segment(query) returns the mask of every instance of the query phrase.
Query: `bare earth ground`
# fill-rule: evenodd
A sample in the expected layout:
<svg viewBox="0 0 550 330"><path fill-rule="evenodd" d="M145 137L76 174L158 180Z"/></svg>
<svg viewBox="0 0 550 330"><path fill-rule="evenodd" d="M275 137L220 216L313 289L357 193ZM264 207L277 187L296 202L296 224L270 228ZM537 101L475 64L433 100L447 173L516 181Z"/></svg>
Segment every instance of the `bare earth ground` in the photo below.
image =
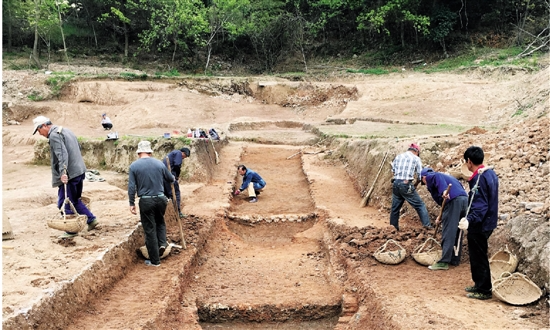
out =
<svg viewBox="0 0 550 330"><path fill-rule="evenodd" d="M320 299L325 306L337 301L344 292L358 288L342 288L342 270L332 269L326 260L328 253L320 248L326 226L374 228L384 237L392 236L387 210L359 206L361 198L342 163L313 153L287 159L299 150L296 145L315 136L297 129L276 128L228 131L231 123L289 121L319 125L320 131L351 136L422 136L455 134L476 125L494 128L507 122L515 99L524 101L533 76L520 72L515 75L467 73L461 75L409 73L330 82L336 85L357 86L359 98L344 107L325 105L295 108L266 104L238 95L226 97L204 95L176 84L153 82L90 81L77 83L61 100L39 102L28 107L19 93L41 88L44 74L18 71L3 71L3 98L27 113L18 125L3 126L2 171L2 194L3 212L10 220L15 240L2 242L2 305L3 319L26 310L80 273L114 246L125 240L137 227L140 219L130 213L124 183L127 175L105 170L100 173L106 182L85 182L84 194L92 199L91 209L100 221L99 229L76 238L69 244L56 238L61 233L47 227L45 221L55 213L56 189L51 188L49 167L32 165L34 142L42 137L32 135L32 118L40 114L49 116L55 124L70 127L78 136L104 138L106 133L99 124L101 113L107 112L120 135L157 136L175 130L187 131L189 127L216 127L232 141L220 151L220 162L210 182L181 182L183 212L191 216L183 223L187 233L209 220L213 228L202 246L196 235L186 237L188 250L175 250L159 269L149 269L137 259L112 289L102 292L65 329L127 329L148 328L151 315L161 308L176 286L174 276L183 268L191 274L188 292L179 300L186 313L180 313L160 328L201 329L194 313L205 313L199 307L217 304L247 303L253 306L294 304L303 302L314 306ZM409 259L397 266L381 265L370 256L362 261L347 260L348 276L361 286L373 288L372 299L383 305L394 327L405 329L538 329L549 327L547 306L534 305L522 307L508 305L496 299L484 302L467 299L462 288L471 284L468 262L445 272L433 272ZM239 182L234 169L241 162L263 175L268 185L256 204L249 204L244 199L231 197L230 193ZM317 214L320 223L307 222L264 229L219 217L228 211L233 217ZM366 118L439 125L404 125L358 120L349 125L332 125L325 122L328 118L344 120ZM411 246L427 237L420 229L417 218L403 217L402 227L418 234L409 242ZM275 146L235 141L256 138L278 141L280 145ZM170 240L181 245L177 227L172 221L169 231ZM102 102L82 102L88 93L101 97ZM319 330L336 326L333 319L326 324L315 325ZM357 317L368 317L360 310ZM203 323L203 328L216 328Z"/></svg>

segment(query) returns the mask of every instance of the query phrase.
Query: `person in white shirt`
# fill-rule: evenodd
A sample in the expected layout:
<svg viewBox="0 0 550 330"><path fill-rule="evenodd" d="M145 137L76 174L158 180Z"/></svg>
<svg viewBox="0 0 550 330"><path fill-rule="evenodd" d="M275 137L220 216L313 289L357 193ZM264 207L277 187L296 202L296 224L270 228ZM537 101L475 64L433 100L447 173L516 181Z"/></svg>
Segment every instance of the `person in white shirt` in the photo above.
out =
<svg viewBox="0 0 550 330"><path fill-rule="evenodd" d="M102 119L101 123L104 129L107 130L111 130L113 126L112 122L109 117L106 116L106 113L103 113L102 115Z"/></svg>

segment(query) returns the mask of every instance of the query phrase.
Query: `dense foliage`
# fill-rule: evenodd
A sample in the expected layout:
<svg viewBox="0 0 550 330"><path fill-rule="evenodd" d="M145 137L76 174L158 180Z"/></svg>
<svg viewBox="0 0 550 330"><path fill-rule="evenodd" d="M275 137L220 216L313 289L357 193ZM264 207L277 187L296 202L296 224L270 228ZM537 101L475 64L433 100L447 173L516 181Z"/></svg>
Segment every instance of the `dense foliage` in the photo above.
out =
<svg viewBox="0 0 550 330"><path fill-rule="evenodd" d="M216 56L229 63L250 61L257 72L271 72L277 64L290 58L299 59L303 72L308 70L308 59L317 56L340 56L356 54L367 54L384 49L386 55L372 59L377 65L391 62L391 53L411 54L424 51L439 52L443 57L461 45L502 47L531 45L543 36L540 49L548 51L550 0L447 0L178 0L3 0L3 47L5 51L28 50L36 67L44 67L43 61L61 53L67 62L72 56L106 54L123 61L164 59L171 68L211 70L214 64L211 57Z"/></svg>

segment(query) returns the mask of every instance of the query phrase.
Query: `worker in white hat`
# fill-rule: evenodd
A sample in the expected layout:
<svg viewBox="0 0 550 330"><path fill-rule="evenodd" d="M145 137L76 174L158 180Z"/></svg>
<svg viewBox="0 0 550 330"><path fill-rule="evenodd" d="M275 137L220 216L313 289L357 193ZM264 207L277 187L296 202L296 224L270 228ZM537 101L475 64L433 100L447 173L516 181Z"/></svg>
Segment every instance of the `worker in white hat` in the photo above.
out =
<svg viewBox="0 0 550 330"><path fill-rule="evenodd" d="M33 135L37 133L49 140L51 160L52 180L52 187L58 187L58 200L57 207L62 209L65 199L65 193L75 208L78 214L87 215L88 230L94 230L98 224L97 219L80 199L82 195L83 185L85 179L86 167L80 150L80 146L76 137L72 131L64 127L53 125L49 118L42 116L38 116L33 120L34 128ZM76 236L78 233L70 232L66 232L61 238L70 238ZM65 214L74 214L69 204L65 204Z"/></svg>

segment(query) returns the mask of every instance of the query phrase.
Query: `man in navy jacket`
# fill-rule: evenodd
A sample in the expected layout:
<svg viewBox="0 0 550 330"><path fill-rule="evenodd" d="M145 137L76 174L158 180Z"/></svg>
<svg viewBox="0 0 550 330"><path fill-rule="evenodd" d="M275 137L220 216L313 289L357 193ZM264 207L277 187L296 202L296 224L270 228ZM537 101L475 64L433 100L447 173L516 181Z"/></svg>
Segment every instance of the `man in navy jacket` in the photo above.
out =
<svg viewBox="0 0 550 330"><path fill-rule="evenodd" d="M265 187L266 183L259 174L247 168L243 165L238 165L238 173L243 177L243 181L241 187L234 192L235 195L238 195L245 190L247 190L249 198L250 198L249 202L253 203L257 202L257 195L259 195L262 189Z"/></svg>
<svg viewBox="0 0 550 330"><path fill-rule="evenodd" d="M433 171L433 169L426 167L421 172L422 184L426 186L432 197L437 204L441 206L446 198L445 206L442 212L442 218L436 218L436 224L442 221L442 258L436 263L428 267L432 270L447 270L449 263L456 266L460 263L460 258L461 242L456 242L458 236L458 224L460 219L466 215L467 209L468 195L465 190L457 179L449 175ZM454 245L458 246L458 253L454 253ZM450 183L451 185L448 194L446 190Z"/></svg>
<svg viewBox="0 0 550 330"><path fill-rule="evenodd" d="M468 168L473 174L468 181L470 189L469 196L471 205L469 206L468 215L460 220L458 227L462 230L468 230L467 236L470 259L471 272L474 285L465 288L468 297L481 300L490 299L492 296L492 286L488 255L488 239L497 225L498 217L498 190L499 186L498 177L492 169L483 165L484 155L483 150L479 147L475 146L471 146L464 152L464 158Z"/></svg>

